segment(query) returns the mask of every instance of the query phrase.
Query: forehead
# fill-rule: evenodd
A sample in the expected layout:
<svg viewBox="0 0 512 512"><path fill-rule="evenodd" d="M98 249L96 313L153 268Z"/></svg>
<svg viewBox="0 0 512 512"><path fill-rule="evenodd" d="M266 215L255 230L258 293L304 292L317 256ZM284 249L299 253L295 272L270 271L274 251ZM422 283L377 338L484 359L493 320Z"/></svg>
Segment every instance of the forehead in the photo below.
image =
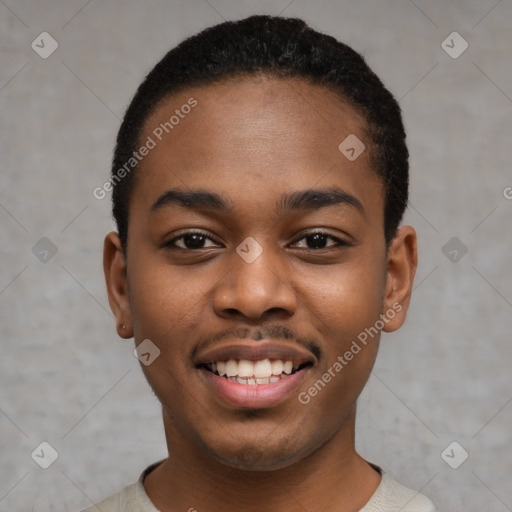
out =
<svg viewBox="0 0 512 512"><path fill-rule="evenodd" d="M168 187L205 188L240 197L248 190L259 197L262 202L276 192L288 188L308 188L332 184L351 188L350 192L363 197L378 185L380 193L380 182L370 163L371 142L366 135L365 122L361 115L339 95L325 87L300 79L278 79L260 75L197 87L192 87L164 99L145 122L141 142L151 139L155 145L139 164L135 197L154 195ZM339 146L346 138L356 136L367 148L356 160L351 161L340 151Z"/></svg>

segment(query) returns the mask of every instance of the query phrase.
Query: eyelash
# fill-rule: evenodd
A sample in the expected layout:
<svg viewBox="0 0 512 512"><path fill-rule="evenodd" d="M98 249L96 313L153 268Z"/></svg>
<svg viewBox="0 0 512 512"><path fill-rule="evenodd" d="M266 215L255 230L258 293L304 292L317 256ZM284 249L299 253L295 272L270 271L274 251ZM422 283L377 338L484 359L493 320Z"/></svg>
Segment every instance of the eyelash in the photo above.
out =
<svg viewBox="0 0 512 512"><path fill-rule="evenodd" d="M209 247L193 248L179 247L175 245L177 241L183 239L187 236L194 235L202 235L207 239L216 243L219 243L208 234L200 230L190 230L172 239L164 244L164 246L173 249L177 249L185 251L191 251L205 249ZM323 235L335 242L336 244L325 247L315 249L313 248L302 248L305 249L315 251L328 250L334 247L345 247L350 245L349 243L324 231L313 231L305 234L293 242L295 244L311 236L318 235Z"/></svg>

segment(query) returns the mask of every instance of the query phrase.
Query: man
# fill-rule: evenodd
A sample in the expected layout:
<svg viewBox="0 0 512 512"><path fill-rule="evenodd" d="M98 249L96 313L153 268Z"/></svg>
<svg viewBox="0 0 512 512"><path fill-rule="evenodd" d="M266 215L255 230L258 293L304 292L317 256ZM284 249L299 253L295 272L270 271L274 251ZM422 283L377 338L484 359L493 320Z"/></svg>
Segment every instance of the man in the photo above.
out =
<svg viewBox="0 0 512 512"><path fill-rule="evenodd" d="M105 238L104 267L110 304L115 315L119 336L135 339L145 376L161 403L169 457L145 469L139 480L96 506L103 512L245 511L435 511L433 503L425 497L398 484L391 476L356 453L354 446L356 403L374 365L381 331L396 331L405 321L417 263L416 233L411 226L399 226L408 198L408 155L399 105L357 53L331 37L315 32L300 20L255 15L242 21L219 24L191 37L169 52L145 78L128 109L118 135L112 170L113 210L118 229Z"/></svg>

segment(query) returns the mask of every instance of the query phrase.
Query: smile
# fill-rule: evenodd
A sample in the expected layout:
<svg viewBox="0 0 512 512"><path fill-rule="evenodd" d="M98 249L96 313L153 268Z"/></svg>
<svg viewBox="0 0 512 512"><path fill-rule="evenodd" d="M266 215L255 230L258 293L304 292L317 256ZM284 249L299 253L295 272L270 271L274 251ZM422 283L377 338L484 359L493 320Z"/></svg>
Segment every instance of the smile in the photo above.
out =
<svg viewBox="0 0 512 512"><path fill-rule="evenodd" d="M289 360L275 359L265 359L254 361L243 359L238 360L232 359L225 361L219 361L204 365L206 369L214 374L236 383L246 385L255 386L275 383L295 373L305 367L310 364L294 365L293 361Z"/></svg>

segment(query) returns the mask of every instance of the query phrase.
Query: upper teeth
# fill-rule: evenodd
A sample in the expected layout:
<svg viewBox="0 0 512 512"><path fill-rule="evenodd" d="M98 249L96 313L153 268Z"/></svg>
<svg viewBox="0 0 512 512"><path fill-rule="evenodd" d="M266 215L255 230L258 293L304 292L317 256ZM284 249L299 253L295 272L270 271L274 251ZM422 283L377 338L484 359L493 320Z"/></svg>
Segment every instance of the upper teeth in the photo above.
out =
<svg viewBox="0 0 512 512"><path fill-rule="evenodd" d="M237 360L231 359L227 361L220 361L211 365L213 372L218 372L219 376L249 378L269 378L272 376L279 376L283 373L290 375L295 367L292 361L274 360L265 359L257 361L243 360L245 359Z"/></svg>

